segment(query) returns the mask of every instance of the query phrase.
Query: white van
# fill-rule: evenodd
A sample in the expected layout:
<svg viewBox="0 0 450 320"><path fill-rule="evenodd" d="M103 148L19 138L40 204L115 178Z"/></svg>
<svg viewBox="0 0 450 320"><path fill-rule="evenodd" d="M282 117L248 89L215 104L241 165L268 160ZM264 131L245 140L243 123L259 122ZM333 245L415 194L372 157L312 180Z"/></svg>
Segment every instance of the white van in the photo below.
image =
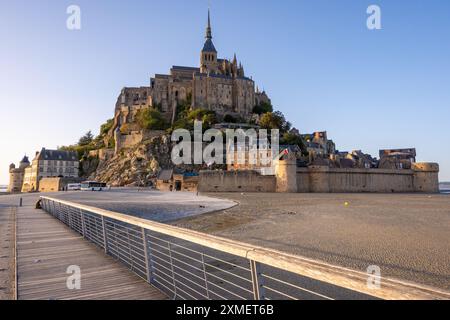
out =
<svg viewBox="0 0 450 320"><path fill-rule="evenodd" d="M84 191L102 191L107 188L107 187L106 183L97 182L93 181L88 181L81 183L81 190Z"/></svg>
<svg viewBox="0 0 450 320"><path fill-rule="evenodd" d="M81 184L79 183L71 183L73 184L68 184L67 186L67 190L70 191L77 191L81 190Z"/></svg>

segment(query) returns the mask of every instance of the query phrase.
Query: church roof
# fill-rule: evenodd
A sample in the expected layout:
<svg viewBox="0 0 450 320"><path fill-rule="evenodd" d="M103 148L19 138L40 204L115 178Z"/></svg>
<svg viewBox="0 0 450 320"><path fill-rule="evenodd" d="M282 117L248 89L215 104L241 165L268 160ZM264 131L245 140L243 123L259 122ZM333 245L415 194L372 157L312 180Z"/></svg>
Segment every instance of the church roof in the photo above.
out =
<svg viewBox="0 0 450 320"><path fill-rule="evenodd" d="M190 70L194 71L198 71L201 69L197 67L180 66L173 66L172 69L175 70L181 70L192 71Z"/></svg>
<svg viewBox="0 0 450 320"><path fill-rule="evenodd" d="M205 52L210 52L217 53L217 52L213 43L211 39L207 39L204 44L202 51Z"/></svg>

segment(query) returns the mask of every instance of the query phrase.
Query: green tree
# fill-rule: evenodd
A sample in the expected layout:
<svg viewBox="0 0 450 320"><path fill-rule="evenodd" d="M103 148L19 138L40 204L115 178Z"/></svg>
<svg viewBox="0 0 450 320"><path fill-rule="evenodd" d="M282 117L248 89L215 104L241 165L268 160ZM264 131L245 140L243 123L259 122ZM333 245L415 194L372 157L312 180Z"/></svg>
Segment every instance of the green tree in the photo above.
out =
<svg viewBox="0 0 450 320"><path fill-rule="evenodd" d="M203 125L203 129L206 129L217 123L217 119L216 114L214 111L203 109L197 109L190 111L187 116L187 120L193 124L195 120L200 121L202 121Z"/></svg>
<svg viewBox="0 0 450 320"><path fill-rule="evenodd" d="M106 123L102 124L100 128L100 135L106 135L112 127L114 123L114 119L108 119Z"/></svg>
<svg viewBox="0 0 450 320"><path fill-rule="evenodd" d="M304 155L307 151L307 149L304 141L302 137L298 133L293 130L290 131L285 133L284 134L280 141L281 144L286 145L297 145L301 150Z"/></svg>
<svg viewBox="0 0 450 320"><path fill-rule="evenodd" d="M192 94L188 93L187 98L185 101L181 101L177 106L176 113L175 121L179 120L183 118L186 118L191 109L192 101Z"/></svg>
<svg viewBox="0 0 450 320"><path fill-rule="evenodd" d="M167 129L167 123L166 121L160 112L155 109L149 108L148 109L140 110L136 116L137 122L142 129L153 130L163 130Z"/></svg>
<svg viewBox="0 0 450 320"><path fill-rule="evenodd" d="M287 121L282 113L278 111L274 112L269 112L262 115L260 119L260 123L261 128L266 129L279 129L280 133L284 133L288 132L291 128L291 123Z"/></svg>
<svg viewBox="0 0 450 320"><path fill-rule="evenodd" d="M86 146L90 144L93 140L94 137L91 131L89 131L79 139L78 144L80 146Z"/></svg>
<svg viewBox="0 0 450 320"><path fill-rule="evenodd" d="M172 130L180 129L193 130L193 122L188 120L187 118L182 118L175 121L172 127Z"/></svg>
<svg viewBox="0 0 450 320"><path fill-rule="evenodd" d="M253 113L256 114L261 115L266 113L273 112L273 107L270 103L266 102L261 102L260 104L255 106L253 109Z"/></svg>

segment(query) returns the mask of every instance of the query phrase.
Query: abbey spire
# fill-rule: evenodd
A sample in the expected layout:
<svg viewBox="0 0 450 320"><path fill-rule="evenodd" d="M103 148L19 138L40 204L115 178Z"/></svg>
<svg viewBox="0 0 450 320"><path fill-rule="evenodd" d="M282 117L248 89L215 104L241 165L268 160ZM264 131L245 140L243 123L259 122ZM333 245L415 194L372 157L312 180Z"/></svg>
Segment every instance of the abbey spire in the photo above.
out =
<svg viewBox="0 0 450 320"><path fill-rule="evenodd" d="M217 53L217 52L212 41L212 31L211 24L210 11L208 8L208 20L206 30L205 41L204 46L202 52L207 53Z"/></svg>
<svg viewBox="0 0 450 320"><path fill-rule="evenodd" d="M212 32L210 16L210 11L208 8L208 21L206 30L206 34L205 38L211 40L212 38Z"/></svg>

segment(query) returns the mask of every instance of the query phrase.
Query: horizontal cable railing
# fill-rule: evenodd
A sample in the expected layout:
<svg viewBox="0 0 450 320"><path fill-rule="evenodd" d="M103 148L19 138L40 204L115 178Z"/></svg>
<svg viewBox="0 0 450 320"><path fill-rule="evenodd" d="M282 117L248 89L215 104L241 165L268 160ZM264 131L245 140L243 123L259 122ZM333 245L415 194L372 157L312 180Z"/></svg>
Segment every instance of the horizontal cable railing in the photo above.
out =
<svg viewBox="0 0 450 320"><path fill-rule="evenodd" d="M137 275L162 291L173 299L194 300L234 300L238 299L251 300L321 299L325 300L344 299L450 299L450 293L391 279L381 278L381 288L375 288L367 285L368 274L281 252L151 221L131 216L48 197L41 197L41 205L44 210L102 249L109 255L121 262Z"/></svg>

